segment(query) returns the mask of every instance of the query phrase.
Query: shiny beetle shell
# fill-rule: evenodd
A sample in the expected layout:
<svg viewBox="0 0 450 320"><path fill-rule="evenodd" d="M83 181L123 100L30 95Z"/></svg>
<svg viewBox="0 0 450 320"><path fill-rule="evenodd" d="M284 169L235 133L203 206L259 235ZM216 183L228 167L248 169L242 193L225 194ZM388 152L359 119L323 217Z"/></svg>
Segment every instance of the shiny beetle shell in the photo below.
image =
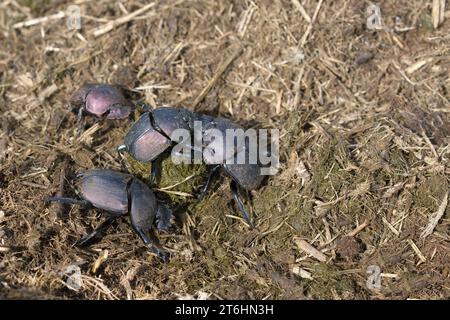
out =
<svg viewBox="0 0 450 320"><path fill-rule="evenodd" d="M235 137L227 134L228 130L231 134L236 130L240 130L244 131L242 127L224 118L215 118L208 116L201 116L202 124L202 135L204 151L203 154L203 158L206 164L221 164L225 163L227 159L231 159L237 153L244 149L244 141L232 139L232 141L228 141L230 137ZM220 135L223 139L217 139L214 134L215 132Z"/></svg>
<svg viewBox="0 0 450 320"><path fill-rule="evenodd" d="M153 160L163 152L170 146L171 142L168 138L153 127L149 113L144 113L133 125L125 137L124 142L127 150L134 159L143 162L148 162Z"/></svg>
<svg viewBox="0 0 450 320"><path fill-rule="evenodd" d="M130 175L117 172L111 170L93 169L80 174L79 187L80 193L83 198L91 203L95 207L114 213L121 215L128 213L128 199L127 188L128 184L132 178Z"/></svg>
<svg viewBox="0 0 450 320"><path fill-rule="evenodd" d="M131 175L105 169L93 169L80 174L79 186L80 194L83 198L91 203L94 207L105 210L111 213L115 213L119 215L123 215L130 213L132 224L140 225L144 229L150 229L154 221L157 209L157 202L154 193L142 182Z"/></svg>
<svg viewBox="0 0 450 320"><path fill-rule="evenodd" d="M128 191L130 195L131 204L130 205L130 212L131 222L132 226L139 226L143 230L150 230L152 227L155 220L157 209L157 203L156 198L149 188L144 183L137 179L133 179L129 187Z"/></svg>
<svg viewBox="0 0 450 320"><path fill-rule="evenodd" d="M234 162L229 164L225 163L223 166L225 170L240 186L249 191L257 189L261 184L264 179L264 175L261 174L261 167L257 164L246 163L242 164L238 164L238 156L245 156L248 162L249 156L249 151L248 147L246 147L243 149L234 156Z"/></svg>
<svg viewBox="0 0 450 320"><path fill-rule="evenodd" d="M198 115L197 114L186 109L170 107L161 107L163 108L158 108L152 111L151 115L153 118L153 122L156 128L163 132L167 137L171 137L173 132L178 129L182 129L191 131L193 128L194 121L197 120Z"/></svg>

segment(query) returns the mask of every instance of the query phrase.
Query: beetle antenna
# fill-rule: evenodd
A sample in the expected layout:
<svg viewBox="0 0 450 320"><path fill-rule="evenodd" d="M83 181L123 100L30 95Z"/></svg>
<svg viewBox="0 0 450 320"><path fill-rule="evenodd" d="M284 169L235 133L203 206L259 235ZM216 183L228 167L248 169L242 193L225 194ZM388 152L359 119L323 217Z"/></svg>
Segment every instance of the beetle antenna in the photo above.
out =
<svg viewBox="0 0 450 320"><path fill-rule="evenodd" d="M255 229L255 227L251 221L250 217L243 203L239 194L238 187L237 183L233 180L232 180L230 184L231 192L232 190L233 197L243 217L251 229Z"/></svg>

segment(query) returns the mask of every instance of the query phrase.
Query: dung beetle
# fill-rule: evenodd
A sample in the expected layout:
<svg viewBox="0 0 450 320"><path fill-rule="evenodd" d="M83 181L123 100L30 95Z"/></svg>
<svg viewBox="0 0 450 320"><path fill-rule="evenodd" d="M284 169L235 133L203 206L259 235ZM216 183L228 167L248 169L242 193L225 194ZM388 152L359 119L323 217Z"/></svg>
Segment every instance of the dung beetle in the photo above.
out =
<svg viewBox="0 0 450 320"><path fill-rule="evenodd" d="M256 190L261 184L264 177L261 173L261 167L257 164L244 163L238 165L236 161L227 164L229 159L236 160L240 154L249 159L249 148L247 143L242 141L234 144L232 148L226 148L226 140L215 140L207 135L210 129L215 129L224 134L227 129L243 129L239 126L227 119L200 114L183 108L161 107L145 113L133 124L124 139L124 144L118 147L119 152L127 152L135 159L141 162L152 162L151 183L155 181L158 170L159 158L165 150L179 142L174 140L173 134L175 130L180 129L188 130L194 137L187 146L194 153L200 153L204 163L210 167L207 181L199 197L199 201L205 196L215 174L222 168L225 173L231 177L230 189L241 213L248 224L253 227L248 214L241 199L239 192L240 187L247 191ZM202 123L200 149L196 148L196 135L194 131L195 122ZM204 144L206 140L210 144Z"/></svg>
<svg viewBox="0 0 450 320"><path fill-rule="evenodd" d="M72 94L69 101L70 106L72 110L78 108L78 121L80 126L83 114L90 114L101 118L112 119L120 119L127 118L130 114L133 108L133 106L128 99L125 88L117 85L87 83Z"/></svg>
<svg viewBox="0 0 450 320"><path fill-rule="evenodd" d="M75 243L79 246L85 246L90 244L103 233L116 219L125 215L129 214L133 230L137 233L147 247L154 253L164 261L168 261L169 256L167 252L161 248L156 239L152 239L150 232L155 224L158 230L169 230L172 217L172 211L164 205L158 203L154 194L147 185L131 175L106 169L92 169L77 175L79 192L81 199L77 199L64 197L50 197L46 201L81 205L90 208L94 207L105 211L108 216L104 222L92 232Z"/></svg>

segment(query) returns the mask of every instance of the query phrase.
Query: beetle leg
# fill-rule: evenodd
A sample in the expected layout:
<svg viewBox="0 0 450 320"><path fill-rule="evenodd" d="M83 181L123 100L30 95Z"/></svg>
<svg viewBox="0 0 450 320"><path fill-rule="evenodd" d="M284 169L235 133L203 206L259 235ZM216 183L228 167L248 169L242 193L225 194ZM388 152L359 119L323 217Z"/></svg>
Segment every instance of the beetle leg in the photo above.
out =
<svg viewBox="0 0 450 320"><path fill-rule="evenodd" d="M254 226L251 221L248 212L247 212L239 194L238 190L238 186L236 182L233 179L230 184L231 192L232 190L233 197L236 202L238 207L242 214L245 220L253 230Z"/></svg>
<svg viewBox="0 0 450 320"><path fill-rule="evenodd" d="M134 229L139 236L151 252L155 253L163 262L168 262L169 260L169 253L163 249L161 247L157 242L156 240L152 240L149 236L144 230L139 227L135 226L133 226Z"/></svg>
<svg viewBox="0 0 450 320"><path fill-rule="evenodd" d="M199 201L203 199L206 195L210 186L210 184L212 180L216 174L221 165L217 165L210 169L207 181L203 188L203 189L199 197L198 198Z"/></svg>
<svg viewBox="0 0 450 320"><path fill-rule="evenodd" d="M174 217L171 210L164 205L159 204L157 209L156 216L156 225L158 230L160 230L168 232L170 231L172 226L172 222L171 221Z"/></svg>
<svg viewBox="0 0 450 320"><path fill-rule="evenodd" d="M103 234L112 224L117 218L117 216L113 216L115 217L110 217L106 219L102 224L89 234L83 237L75 243L76 246L83 247L93 243L93 241L103 236Z"/></svg>
<svg viewBox="0 0 450 320"><path fill-rule="evenodd" d="M148 248L166 263L169 257L167 252L162 249L157 238L151 232L155 222L156 214L158 208L156 198L147 186L142 182L136 179L132 179L127 189L129 209L130 219L131 225L133 229L139 236Z"/></svg>
<svg viewBox="0 0 450 320"><path fill-rule="evenodd" d="M80 107L78 111L77 118L77 126L76 137L79 137L81 134L83 130L83 124L82 120L84 112L83 109L84 111L83 107Z"/></svg>
<svg viewBox="0 0 450 320"><path fill-rule="evenodd" d="M151 186L157 184L157 181L159 177L160 171L160 167L161 163L160 162L159 157L151 161L151 168L149 184Z"/></svg>
<svg viewBox="0 0 450 320"><path fill-rule="evenodd" d="M86 207L90 207L91 205L89 201L76 199L72 198L55 196L56 197L50 197L46 199L46 202L57 202L65 204L75 204L80 205Z"/></svg>

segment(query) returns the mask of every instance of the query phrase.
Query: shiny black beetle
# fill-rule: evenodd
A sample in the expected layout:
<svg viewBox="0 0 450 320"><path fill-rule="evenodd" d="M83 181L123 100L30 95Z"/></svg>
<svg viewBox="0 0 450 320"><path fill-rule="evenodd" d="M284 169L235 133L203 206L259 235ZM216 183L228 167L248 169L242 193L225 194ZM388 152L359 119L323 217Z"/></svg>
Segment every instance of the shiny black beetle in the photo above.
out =
<svg viewBox="0 0 450 320"><path fill-rule="evenodd" d="M62 197L50 197L46 201L82 205L88 207L93 207L104 210L108 215L107 219L97 228L91 233L78 240L76 245L81 246L85 246L90 244L97 238L118 218L127 214L130 215L131 224L134 230L153 253L159 256L163 261L167 261L169 256L167 252L160 248L158 243L150 237L150 232L154 225L160 230L169 230L173 212L164 205L158 203L154 194L147 185L131 175L105 169L94 169L82 173L78 175L78 182L79 192L81 199L77 199Z"/></svg>
<svg viewBox="0 0 450 320"><path fill-rule="evenodd" d="M127 151L133 158L141 162L152 162L151 183L155 181L158 170L159 155L179 141L174 141L174 130L183 129L193 133L196 121L202 125L203 142L201 142L201 149L195 148L195 134L189 145L193 153L200 152L204 163L210 166L209 176L199 199L203 198L207 191L214 175L222 168L232 179L230 186L234 198L243 216L249 225L253 226L239 194L240 187L247 191L256 190L261 184L264 177L261 173L261 167L257 164L243 163L245 164L229 163L225 161L232 158L235 160L243 153L248 160L249 148L245 142L236 145L232 148L225 148L226 141L216 142L212 139L208 139L208 129L215 129L224 133L228 129L242 129L240 126L226 119L213 117L193 112L183 108L162 107L142 114L129 130L124 140L124 144L118 147L119 152ZM206 139L207 145L203 144Z"/></svg>
<svg viewBox="0 0 450 320"><path fill-rule="evenodd" d="M129 116L134 107L130 101L127 92L124 87L117 85L87 83L74 92L70 98L69 103L71 110L77 109L79 131L81 131L81 122L83 115L88 114L101 118L112 119L123 119Z"/></svg>

